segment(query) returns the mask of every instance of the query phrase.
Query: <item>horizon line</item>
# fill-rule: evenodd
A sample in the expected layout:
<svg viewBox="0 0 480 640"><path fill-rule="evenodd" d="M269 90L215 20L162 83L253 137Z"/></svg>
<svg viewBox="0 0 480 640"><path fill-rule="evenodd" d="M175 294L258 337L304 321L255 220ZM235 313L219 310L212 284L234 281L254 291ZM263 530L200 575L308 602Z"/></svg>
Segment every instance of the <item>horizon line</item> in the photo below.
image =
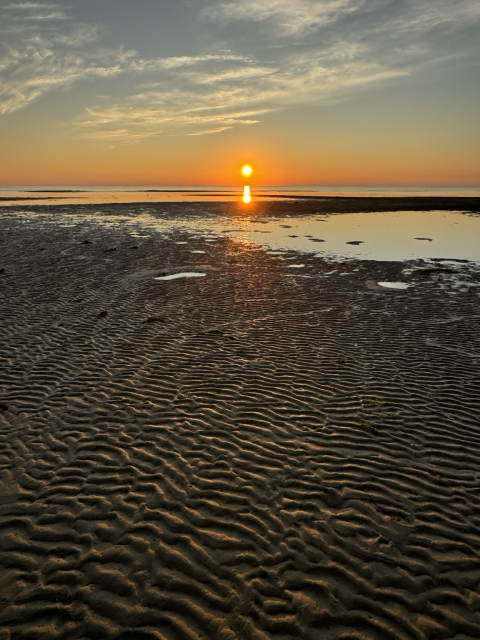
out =
<svg viewBox="0 0 480 640"><path fill-rule="evenodd" d="M125 188L142 190L156 188L154 189L165 190L173 187L180 190L185 189L203 189L208 188L213 189L222 188L241 189L243 184L237 184L124 184L44 184L40 185L30 184L14 185L16 184L0 185L0 190L5 189L20 189L49 190L52 188L57 188L62 191L69 191L68 187L72 188L91 188L118 189ZM433 188L437 189L446 188L456 189L475 188L480 188L480 184L260 184L251 186L256 189L267 188L285 189L290 188L355 188L359 189L378 188L382 189L401 188Z"/></svg>

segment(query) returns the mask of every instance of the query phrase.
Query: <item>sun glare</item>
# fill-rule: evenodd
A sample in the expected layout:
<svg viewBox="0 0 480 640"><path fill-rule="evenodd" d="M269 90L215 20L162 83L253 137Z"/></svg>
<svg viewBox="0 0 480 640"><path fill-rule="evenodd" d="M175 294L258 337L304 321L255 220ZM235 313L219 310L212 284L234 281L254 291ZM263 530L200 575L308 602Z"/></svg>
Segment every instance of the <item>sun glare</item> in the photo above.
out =
<svg viewBox="0 0 480 640"><path fill-rule="evenodd" d="M241 171L241 172L244 177L248 177L252 175L253 171L253 169L251 165L245 164L247 165L242 166Z"/></svg>
<svg viewBox="0 0 480 640"><path fill-rule="evenodd" d="M251 202L251 193L249 185L244 187L243 196L243 202L247 204Z"/></svg>

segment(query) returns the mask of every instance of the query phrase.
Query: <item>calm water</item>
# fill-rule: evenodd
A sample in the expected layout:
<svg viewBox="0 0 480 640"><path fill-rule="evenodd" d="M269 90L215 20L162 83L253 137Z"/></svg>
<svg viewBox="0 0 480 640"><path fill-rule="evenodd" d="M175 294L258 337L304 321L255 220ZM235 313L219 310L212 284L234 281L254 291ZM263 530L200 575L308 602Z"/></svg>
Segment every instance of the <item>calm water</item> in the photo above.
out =
<svg viewBox="0 0 480 640"><path fill-rule="evenodd" d="M243 187L210 187L188 186L182 187L174 186L116 187L108 186L88 187L74 186L42 187L31 186L27 187L0 187L0 205L16 204L14 200L10 201L9 198L28 198L29 204L93 204L147 202L210 201L241 201L243 196ZM293 198L303 197L362 196L366 197L405 196L457 196L480 197L480 187L432 187L428 186L410 187L395 187L373 186L366 187L350 186L289 186L279 187L251 186L251 200L260 199L274 200L286 197Z"/></svg>
<svg viewBox="0 0 480 640"><path fill-rule="evenodd" d="M236 232L230 234L275 250L293 250L323 255L389 261L424 258L442 258L463 259L480 262L480 215L441 211L402 211L394 212L357 213L307 216L265 220L264 224L253 221L249 227L240 234Z"/></svg>
<svg viewBox="0 0 480 640"><path fill-rule="evenodd" d="M122 209L118 213L102 212L86 213L74 207L59 211L45 210L34 212L19 209L11 213L5 212L4 218L20 216L27 225L31 222L71 227L81 224L105 226L120 229L142 243L154 234L160 234L183 246L193 254L201 254L201 260L206 259L217 243L226 239L263 249L281 259L287 259L287 251L312 254L331 259L342 258L394 261L417 259L444 259L465 260L480 263L480 214L464 213L460 211L411 211L272 216L262 218L261 214L249 213L247 207L234 216L212 213L205 202L205 207L173 218L141 206Z"/></svg>

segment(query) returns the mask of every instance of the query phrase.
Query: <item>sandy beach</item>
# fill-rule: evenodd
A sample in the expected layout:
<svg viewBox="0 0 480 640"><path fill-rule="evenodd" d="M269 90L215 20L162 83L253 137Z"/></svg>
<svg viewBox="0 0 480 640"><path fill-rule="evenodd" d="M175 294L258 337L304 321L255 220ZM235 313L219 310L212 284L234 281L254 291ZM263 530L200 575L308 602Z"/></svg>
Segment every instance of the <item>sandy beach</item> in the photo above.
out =
<svg viewBox="0 0 480 640"><path fill-rule="evenodd" d="M223 237L201 238L179 230L166 234L113 224L96 224L94 205L64 208L21 204L0 211L0 640L431 640L472 640L480 638L480 271L474 263L379 262L372 260L330 260L291 251L276 256L255 245ZM448 210L480 212L479 199L324 198L313 203L284 201L252 204L251 214L265 216L370 211ZM143 213L167 221L177 215L201 217L204 203L144 205ZM244 209L240 203L212 203L208 210L236 220ZM135 205L101 206L109 216L135 215ZM378 282L407 282L408 290L385 288ZM185 272L203 274L199 277L156 280Z"/></svg>

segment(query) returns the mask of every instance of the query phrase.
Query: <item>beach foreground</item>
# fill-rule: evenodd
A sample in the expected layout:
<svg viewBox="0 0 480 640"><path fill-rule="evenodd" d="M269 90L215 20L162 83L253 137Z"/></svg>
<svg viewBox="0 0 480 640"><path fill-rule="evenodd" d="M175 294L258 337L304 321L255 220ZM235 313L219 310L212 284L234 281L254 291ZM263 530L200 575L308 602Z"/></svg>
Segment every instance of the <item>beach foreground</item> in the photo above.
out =
<svg viewBox="0 0 480 640"><path fill-rule="evenodd" d="M480 419L479 269L465 263L425 268L419 263L390 262L325 260L306 254L271 255L255 246L226 239L195 239L180 231L168 236L103 225L82 218L81 206L71 215L52 208L61 224L48 223L35 210L5 209L0 222L0 337L0 639L292 640L476 639L480 637ZM301 215L309 203L282 202L265 209ZM183 272L203 273L201 277L162 281L154 279ZM410 283L407 290L381 288L382 281ZM174 215L178 205L162 204L160 216ZM238 215L234 205L220 202L225 214ZM108 214L125 212L119 205Z"/></svg>

